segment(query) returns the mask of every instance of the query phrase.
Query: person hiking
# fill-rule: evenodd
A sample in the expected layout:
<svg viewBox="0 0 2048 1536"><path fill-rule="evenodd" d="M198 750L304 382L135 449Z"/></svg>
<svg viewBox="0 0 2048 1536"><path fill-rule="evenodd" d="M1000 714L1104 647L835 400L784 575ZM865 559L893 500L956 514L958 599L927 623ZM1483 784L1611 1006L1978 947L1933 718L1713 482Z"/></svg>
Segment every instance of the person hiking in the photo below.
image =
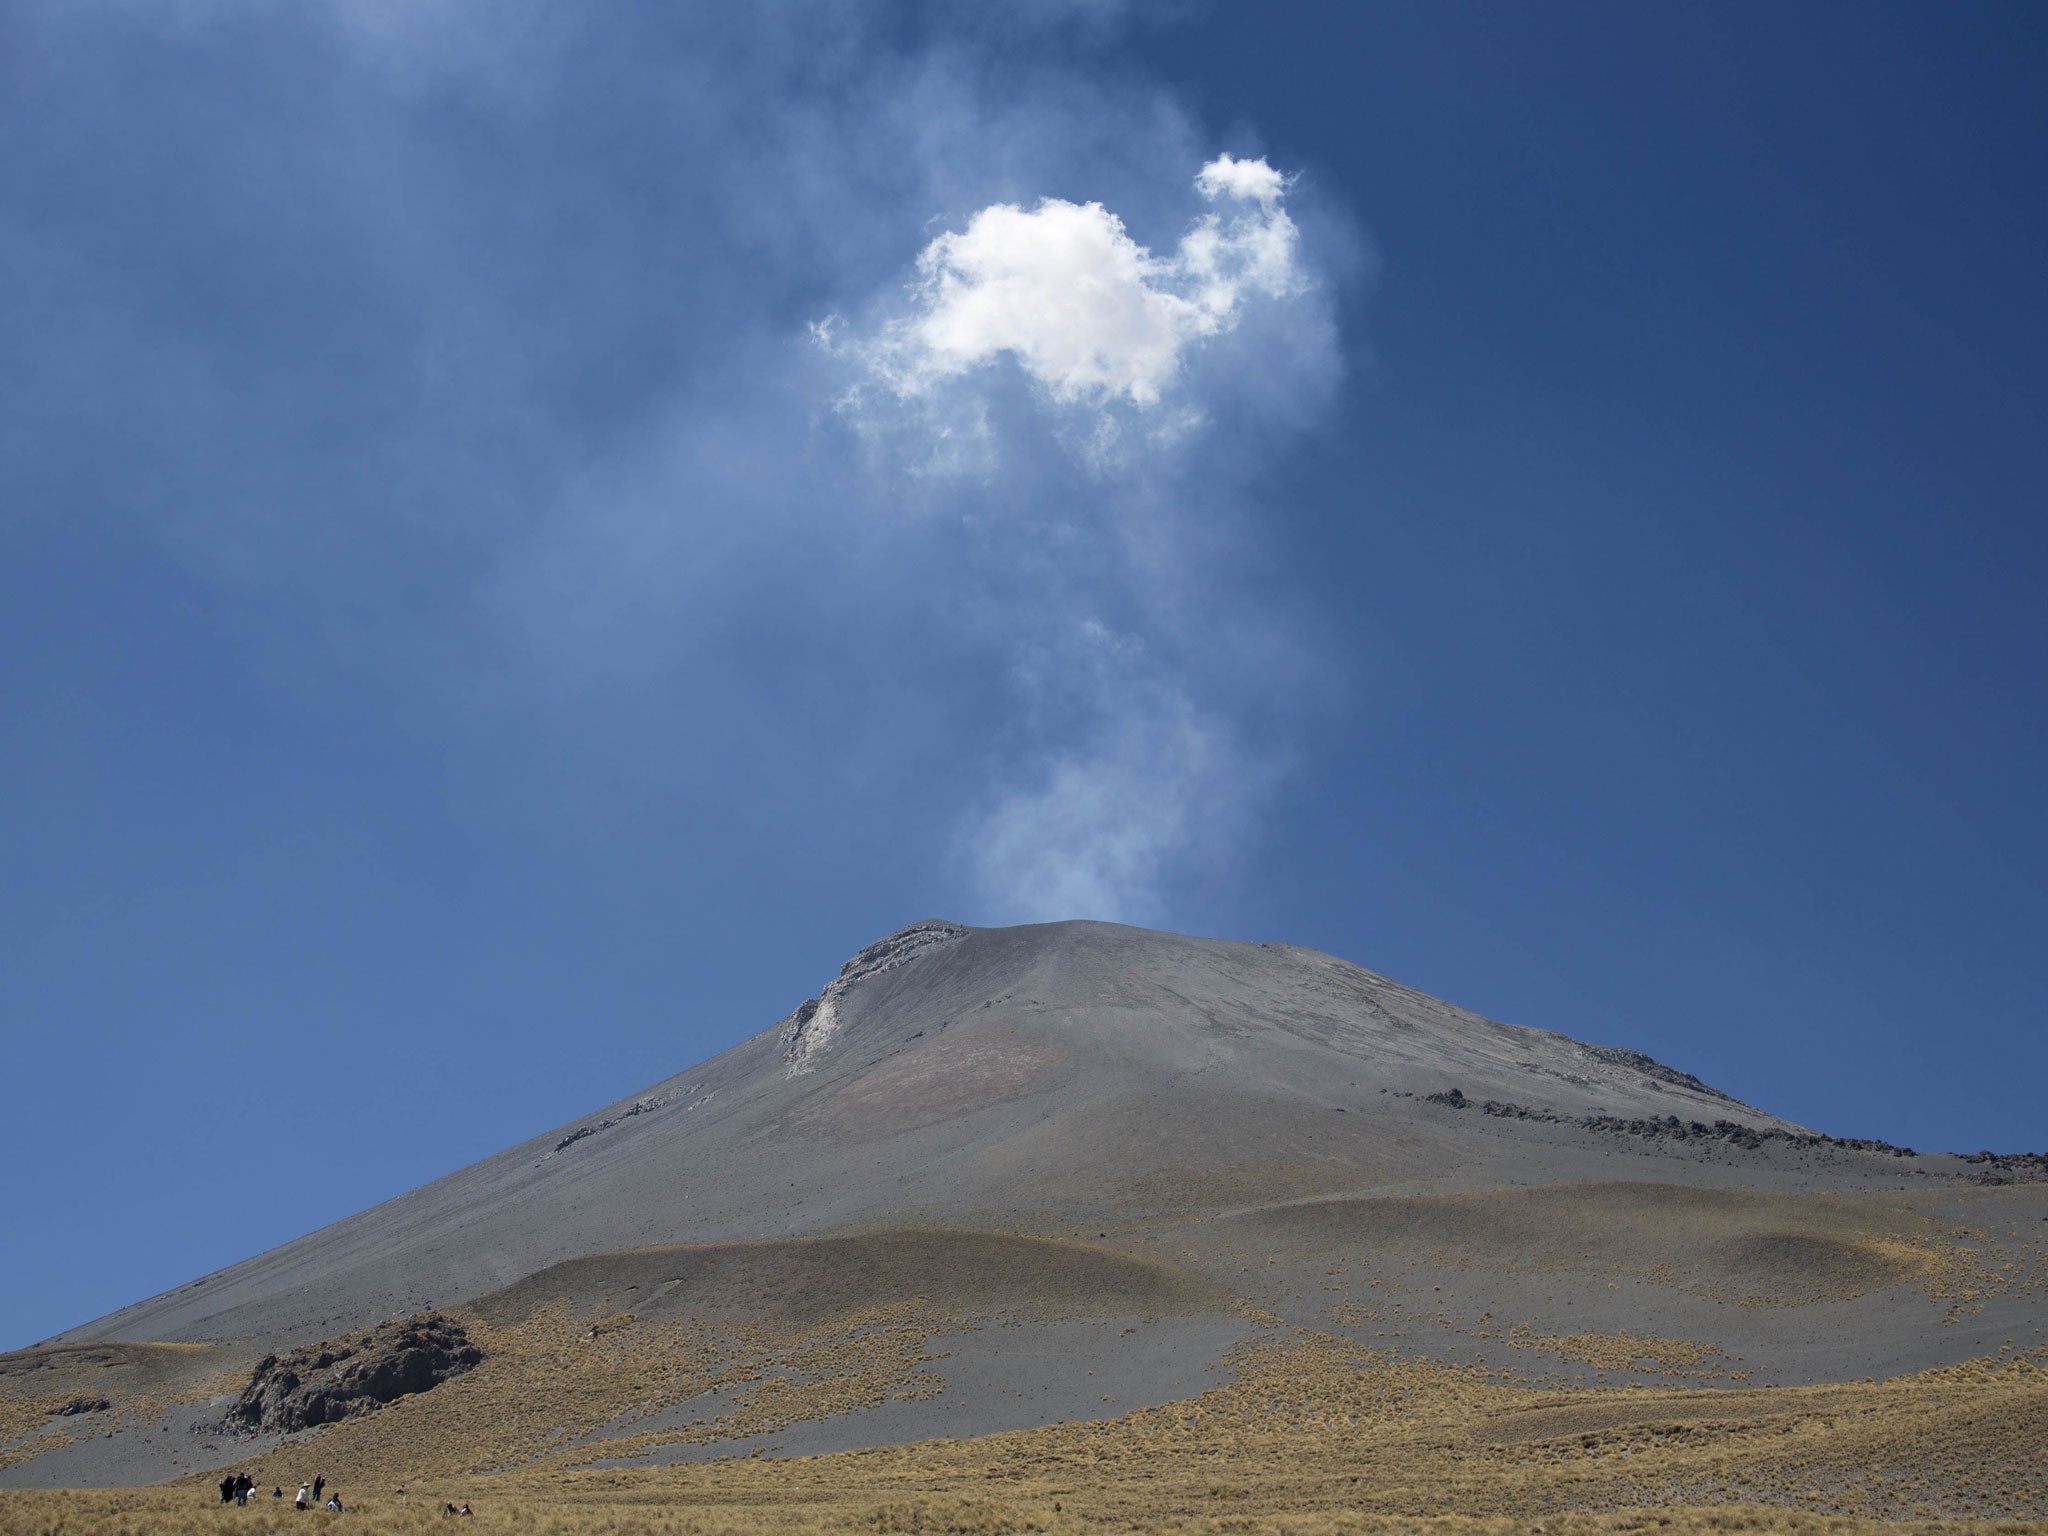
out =
<svg viewBox="0 0 2048 1536"><path fill-rule="evenodd" d="M302 1484L294 1502L296 1510L307 1510L311 1505L310 1491L307 1485Z"/></svg>
<svg viewBox="0 0 2048 1536"><path fill-rule="evenodd" d="M233 1500L236 1489L236 1484L233 1475L224 1476L219 1485L220 1493L220 1502L225 1505Z"/></svg>
<svg viewBox="0 0 2048 1536"><path fill-rule="evenodd" d="M311 1485L312 1498L315 1503L319 1503L323 1491L326 1485L324 1475L316 1475Z"/></svg>
<svg viewBox="0 0 2048 1536"><path fill-rule="evenodd" d="M344 1507L337 1493L330 1496L325 1506L327 1512L345 1512Z"/></svg>

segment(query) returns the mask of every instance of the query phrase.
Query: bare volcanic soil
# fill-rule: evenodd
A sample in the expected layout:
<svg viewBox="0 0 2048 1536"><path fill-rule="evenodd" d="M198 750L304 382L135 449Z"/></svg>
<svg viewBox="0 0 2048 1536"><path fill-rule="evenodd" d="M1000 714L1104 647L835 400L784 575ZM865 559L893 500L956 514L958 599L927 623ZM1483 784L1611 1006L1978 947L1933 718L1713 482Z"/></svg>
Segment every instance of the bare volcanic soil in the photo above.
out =
<svg viewBox="0 0 2048 1536"><path fill-rule="evenodd" d="M1062 1318L1087 1315L1182 1315L1223 1306L1229 1298L1224 1288L1174 1268L1095 1245L1059 1243L1014 1234L911 1229L802 1240L686 1245L594 1255L550 1268L476 1304L479 1315L495 1323L520 1321L548 1302L565 1302L587 1317L629 1312L642 1318L679 1316L726 1325L772 1321L815 1324L913 1300L952 1314Z"/></svg>
<svg viewBox="0 0 2048 1536"><path fill-rule="evenodd" d="M1579 1272L1602 1280L1624 1275L1748 1307L1791 1308L1882 1291L1922 1277L1939 1263L1929 1222L1862 1197L1778 1193L1631 1182L1551 1186L1451 1195L1305 1201L1250 1213L1239 1222L1248 1232L1317 1252L1387 1251L1428 1253L1470 1268L1494 1272Z"/></svg>

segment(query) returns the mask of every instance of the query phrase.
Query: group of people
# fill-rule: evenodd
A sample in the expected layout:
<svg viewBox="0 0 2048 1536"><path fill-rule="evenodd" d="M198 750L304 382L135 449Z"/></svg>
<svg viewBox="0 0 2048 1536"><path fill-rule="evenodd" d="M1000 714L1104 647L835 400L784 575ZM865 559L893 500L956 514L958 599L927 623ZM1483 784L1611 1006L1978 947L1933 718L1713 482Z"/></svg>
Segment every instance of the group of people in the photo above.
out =
<svg viewBox="0 0 2048 1536"><path fill-rule="evenodd" d="M222 1504L233 1503L245 1506L252 1497L257 1497L255 1482L246 1474L231 1474L224 1477L218 1486ZM274 1487L272 1498L282 1498L282 1487Z"/></svg>
<svg viewBox="0 0 2048 1536"><path fill-rule="evenodd" d="M294 1500L294 1508L301 1510L322 1507L329 1512L346 1512L337 1492L329 1495L323 1507L320 1502L322 1493L327 1489L324 1475L317 1475L309 1484L302 1484ZM259 1497L254 1481L245 1473L225 1475L218 1486L222 1504L247 1505L252 1498ZM284 1496L282 1486L274 1486L270 1498L281 1501Z"/></svg>
<svg viewBox="0 0 2048 1536"><path fill-rule="evenodd" d="M322 1506L321 1497L327 1486L324 1475L316 1475L310 1483L302 1484L293 1502L296 1509L324 1508L328 1512L340 1513L346 1510L337 1492L330 1493ZM253 1480L244 1472L224 1476L218 1486L222 1504L247 1505L252 1498L261 1497ZM452 1503L444 1503L444 1516L470 1517L474 1513L466 1500L458 1507ZM281 1501L284 1496L282 1486L274 1486L270 1498ZM399 1494L402 1499L405 1491L401 1487Z"/></svg>

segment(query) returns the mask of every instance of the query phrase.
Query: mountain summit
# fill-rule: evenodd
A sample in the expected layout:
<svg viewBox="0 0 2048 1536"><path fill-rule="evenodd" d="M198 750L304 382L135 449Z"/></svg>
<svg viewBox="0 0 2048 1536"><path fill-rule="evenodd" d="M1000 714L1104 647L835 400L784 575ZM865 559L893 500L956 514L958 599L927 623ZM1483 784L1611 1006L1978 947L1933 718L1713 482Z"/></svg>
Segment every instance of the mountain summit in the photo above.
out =
<svg viewBox="0 0 2048 1536"><path fill-rule="evenodd" d="M1485 1019L1318 951L1285 945L1219 941L1081 921L988 930L927 920L865 947L785 1019L700 1066L381 1206L62 1337L173 1340L234 1337L288 1344L320 1330L345 1331L428 1306L458 1305L575 1255L655 1244L802 1235L888 1219L1061 1229L1375 1183L1482 1184L1530 1170L1532 1122L1444 1114L1428 1095L1515 1105L1565 1117L1676 1118L1797 1130L1642 1054Z"/></svg>

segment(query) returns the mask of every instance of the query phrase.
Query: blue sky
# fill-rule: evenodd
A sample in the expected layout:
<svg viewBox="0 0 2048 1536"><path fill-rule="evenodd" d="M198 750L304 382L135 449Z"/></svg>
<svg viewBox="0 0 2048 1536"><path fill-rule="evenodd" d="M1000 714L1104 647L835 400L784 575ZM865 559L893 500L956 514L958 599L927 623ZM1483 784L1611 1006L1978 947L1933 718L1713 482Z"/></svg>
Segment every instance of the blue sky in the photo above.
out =
<svg viewBox="0 0 2048 1536"><path fill-rule="evenodd" d="M16 1346L275 1244L650 1083L776 1021L864 942L927 915L988 924L1071 914L1322 947L1494 1016L1641 1048L1807 1124L1929 1147L2039 1149L2043 1135L2044 744L2048 25L2035 7L1506 5L882 7L472 3L29 0L0 25L0 1006L13 1152L0 1176L0 1346Z"/></svg>

